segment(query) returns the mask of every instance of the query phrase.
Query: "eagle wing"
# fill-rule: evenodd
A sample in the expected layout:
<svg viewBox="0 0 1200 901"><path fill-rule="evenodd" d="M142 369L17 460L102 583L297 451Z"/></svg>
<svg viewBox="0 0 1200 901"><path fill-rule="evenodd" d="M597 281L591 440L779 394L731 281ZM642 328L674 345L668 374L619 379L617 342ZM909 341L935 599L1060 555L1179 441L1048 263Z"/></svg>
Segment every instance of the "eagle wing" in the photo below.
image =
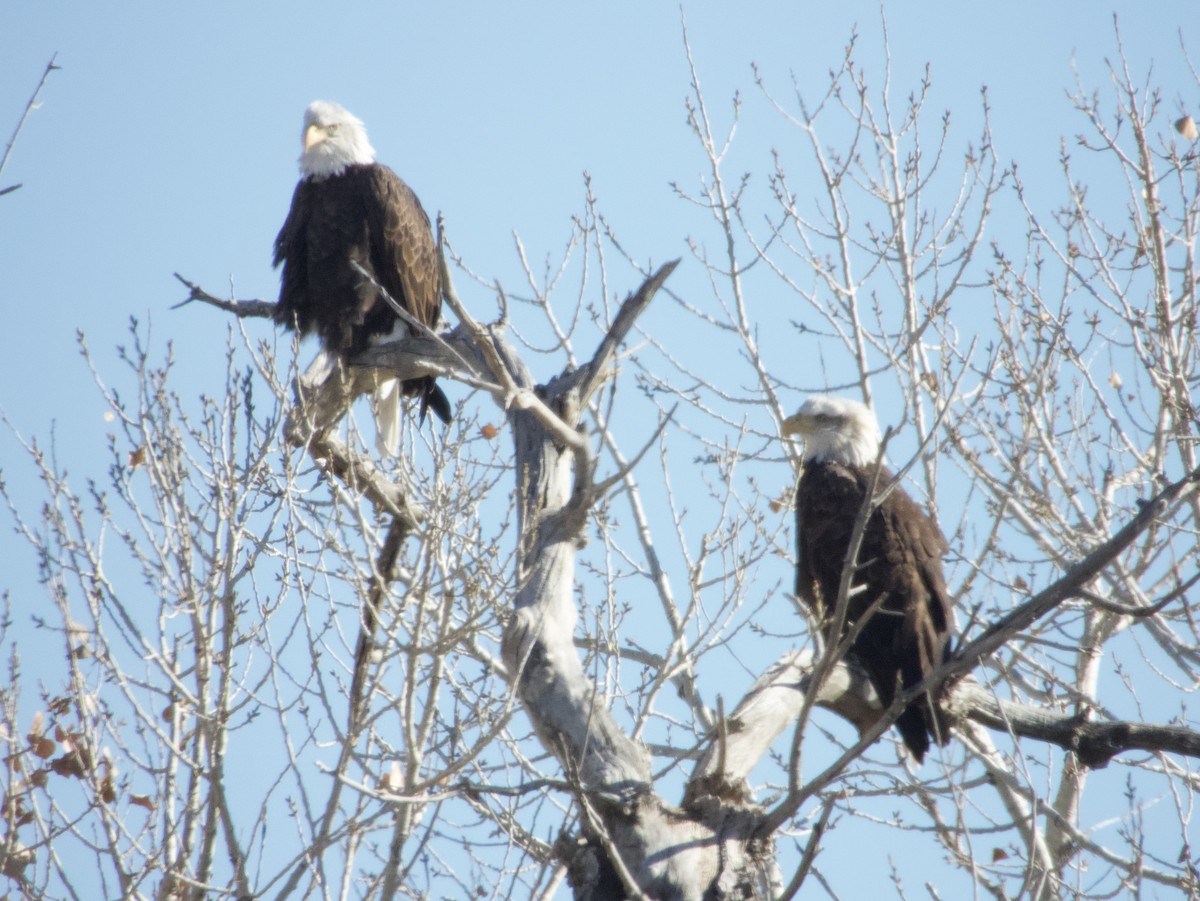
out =
<svg viewBox="0 0 1200 901"><path fill-rule="evenodd" d="M945 586L941 559L948 547L935 522L898 486L869 518L862 540L845 627L859 622L876 603L880 606L862 625L853 645L854 654L867 670L883 705L889 706L898 689L918 684L947 657L953 620L952 608ZM868 470L825 462L808 464L797 494L797 591L823 619L826 642L840 641L828 619L836 602L842 569L856 518L872 479ZM909 749L919 761L929 747L929 734L944 742L947 732L934 702L927 697L911 704L896 723ZM884 487L892 480L889 472L881 472L877 483Z"/></svg>
<svg viewBox="0 0 1200 901"><path fill-rule="evenodd" d="M309 196L310 183L302 179L296 186L287 217L274 242L273 266L278 267L283 263L279 301L273 313L274 322L290 327L296 327L298 314L306 307L307 287L307 229L312 207Z"/></svg>
<svg viewBox="0 0 1200 901"><path fill-rule="evenodd" d="M302 179L295 190L291 209L275 241L275 265L283 265L280 296L274 315L277 322L297 329L303 335L318 334L325 349L346 360L366 347L371 335L390 331L395 316L387 309L386 320L374 313L378 305L386 308L374 287L366 284L352 264L356 262L371 269L364 209L369 205L363 193L368 180L358 167L353 167L344 174L326 179Z"/></svg>
<svg viewBox="0 0 1200 901"><path fill-rule="evenodd" d="M877 562L868 567L869 597L886 595L880 612L859 638L868 648L859 654L875 658L873 681L885 705L890 704L897 688L908 689L922 682L948 655L953 616L942 570L942 558L949 548L936 524L910 496L897 486L878 509L870 538L870 552L878 555ZM920 761L928 749L930 735L943 744L949 735L935 699L927 695L912 703L898 719L896 724L912 754Z"/></svg>
<svg viewBox="0 0 1200 901"><path fill-rule="evenodd" d="M436 326L440 315L441 287L439 261L429 219L415 193L399 176L385 166L375 165L369 173L370 182L364 196L367 207L371 267L379 281L416 321L431 328ZM394 315L381 297L377 302Z"/></svg>
<svg viewBox="0 0 1200 901"><path fill-rule="evenodd" d="M841 465L829 463L807 463L798 485L796 506L797 572L795 591L821 621L827 640L832 638L827 631L830 625L826 620L833 613L845 555L852 534L854 522L863 499L864 487L852 471Z"/></svg>

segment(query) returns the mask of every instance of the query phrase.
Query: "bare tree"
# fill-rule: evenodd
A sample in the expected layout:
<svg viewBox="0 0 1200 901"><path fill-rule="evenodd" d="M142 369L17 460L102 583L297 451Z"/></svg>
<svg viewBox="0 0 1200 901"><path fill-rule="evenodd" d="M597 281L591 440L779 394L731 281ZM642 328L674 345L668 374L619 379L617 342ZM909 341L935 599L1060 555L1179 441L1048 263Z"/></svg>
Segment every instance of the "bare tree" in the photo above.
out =
<svg viewBox="0 0 1200 901"><path fill-rule="evenodd" d="M3 618L11 675L3 694L8 763L0 871L29 897L550 897L567 881L576 898L791 898L810 879L836 898L853 879L821 863L837 842L910 840L943 859L943 895L1045 898L1200 892L1188 836L1198 735L1185 715L1200 643L1186 598L1198 579L1195 236L1200 216L1196 149L1169 129L1177 113L1117 55L1106 92L1072 94L1085 131L1062 149L1063 201L1049 208L996 153L983 94L973 141L927 109L931 74L899 106L886 69L884 90L873 89L851 43L821 96L782 95L760 78L759 95L793 130L764 177L726 171L740 107L714 112L694 66L688 115L705 170L699 188L676 187L699 212L688 263L643 266L600 212L590 185L562 255L537 272L517 242L527 284L502 290L443 248L471 304L448 288L454 331L370 351L350 374L298 371L246 329L271 303L224 301L189 283L189 296L233 312L222 381L196 402L181 397L135 322L117 387L93 369L112 418L106 477L78 485L56 463L53 446L22 440L47 498L38 516L4 492L56 609L37 624L64 652L64 676L29 719L19 664L30 644ZM960 613L960 644L942 671L954 724L952 744L915 769L888 731L906 698L882 710L857 665L813 644L791 586L790 499L799 460L778 434L782 418L808 390L848 390L875 406L889 431L888 454L951 539L948 573ZM371 383L371 367L455 379L471 390L445 433L408 424L398 459L371 459L355 428L356 400ZM921 876L893 862L897 893ZM471 315L495 299L498 321Z"/></svg>

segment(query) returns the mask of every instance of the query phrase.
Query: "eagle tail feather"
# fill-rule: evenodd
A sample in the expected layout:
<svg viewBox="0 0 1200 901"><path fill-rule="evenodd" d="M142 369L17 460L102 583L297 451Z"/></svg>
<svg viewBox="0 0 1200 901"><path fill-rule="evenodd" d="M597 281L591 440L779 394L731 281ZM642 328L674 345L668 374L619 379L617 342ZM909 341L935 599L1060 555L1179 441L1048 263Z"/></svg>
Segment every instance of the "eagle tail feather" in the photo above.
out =
<svg viewBox="0 0 1200 901"><path fill-rule="evenodd" d="M924 757L930 746L930 735L925 715L918 701L909 705L896 721L896 726L902 737L907 748L918 764L923 762Z"/></svg>
<svg viewBox="0 0 1200 901"><path fill-rule="evenodd" d="M449 424L453 418L453 410L447 397L431 376L421 380L420 395L419 424L423 424L430 408L444 424Z"/></svg>
<svg viewBox="0 0 1200 901"><path fill-rule="evenodd" d="M401 394L399 382L393 378L382 383L375 389L373 399L374 416L376 425L376 449L381 456L396 456L398 452L401 423Z"/></svg>

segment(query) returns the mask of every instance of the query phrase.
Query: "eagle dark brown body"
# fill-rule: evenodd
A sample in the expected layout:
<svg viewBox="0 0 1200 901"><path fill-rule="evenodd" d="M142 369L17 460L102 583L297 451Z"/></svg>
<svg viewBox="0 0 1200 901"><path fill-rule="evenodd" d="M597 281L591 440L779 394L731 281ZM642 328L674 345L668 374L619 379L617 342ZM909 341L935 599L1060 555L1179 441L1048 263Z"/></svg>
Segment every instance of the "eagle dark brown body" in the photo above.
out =
<svg viewBox="0 0 1200 901"><path fill-rule="evenodd" d="M899 686L906 689L919 683L948 656L953 613L943 577L941 559L948 547L938 527L909 496L897 487L869 517L859 550L844 630L852 627L882 597L880 608L866 621L852 645L853 653L868 673L884 707L890 706ZM854 525L872 480L872 470L828 461L807 461L797 488L797 595L810 605L823 624L825 638L830 644L841 640L841 634L829 634L844 564ZM926 695L909 705L895 724L915 759L921 762L933 738L944 744L948 733L930 698ZM880 487L888 485L892 477L884 470L876 481Z"/></svg>
<svg viewBox="0 0 1200 901"><path fill-rule="evenodd" d="M953 626L953 610L942 573L942 558L948 547L936 523L899 486L892 486L867 519L851 580L844 623L835 623L840 584L855 525L873 484L886 491L893 478L882 468L875 477L882 443L876 418L865 404L846 398L814 395L782 423L782 434L802 436L804 449L795 505L797 553L796 594L814 611L827 644L834 647L855 629L850 651L866 670L884 708L891 705L898 691L916 686L947 658ZM896 723L910 753L921 762L933 739L944 745L949 733L936 694L925 693L907 706Z"/></svg>
<svg viewBox="0 0 1200 901"><path fill-rule="evenodd" d="M389 168L377 163L349 165L341 173L322 178L304 178L297 184L289 214L275 241L274 264L283 265L280 296L274 316L279 324L319 336L325 349L347 362L367 347L373 337L390 334L399 318L376 287L353 268L352 261L358 262L417 321L432 328L438 324L441 300L440 268L429 220L413 190ZM431 377L404 381L403 393L421 397L422 416L428 406L446 423L453 416L448 402Z"/></svg>

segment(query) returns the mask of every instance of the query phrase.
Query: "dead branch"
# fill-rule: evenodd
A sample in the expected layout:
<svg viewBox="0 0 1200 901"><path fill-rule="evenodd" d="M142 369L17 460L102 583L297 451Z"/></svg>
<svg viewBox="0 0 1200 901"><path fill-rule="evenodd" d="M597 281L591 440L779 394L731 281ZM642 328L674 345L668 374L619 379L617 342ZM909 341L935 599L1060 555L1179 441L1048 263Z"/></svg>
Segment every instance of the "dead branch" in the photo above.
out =
<svg viewBox="0 0 1200 901"><path fill-rule="evenodd" d="M1077 755L1080 762L1091 769L1104 768L1116 754L1133 751L1173 753L1191 757L1200 757L1200 732L1185 727L1157 725L1123 721L1093 722L1076 715L1055 714L1038 707L999 700L985 688L970 680L965 680L953 689L945 703L951 717L968 718L990 728L1056 745Z"/></svg>
<svg viewBox="0 0 1200 901"><path fill-rule="evenodd" d="M1170 484L1152 498L1142 503L1141 509L1125 526L1072 567L1057 581L995 622L976 639L957 651L951 664L945 667L945 679L950 680L973 669L983 657L995 652L1017 634L1070 598L1078 596L1087 584L1126 549L1147 528L1165 515L1172 504L1194 493L1200 478L1200 468L1196 468L1178 481Z"/></svg>
<svg viewBox="0 0 1200 901"><path fill-rule="evenodd" d="M215 296L176 272L173 276L190 290L187 298L171 307L171 309L178 309L194 301L200 301L236 315L241 318L270 318L273 314L276 304L270 301L225 299Z"/></svg>

